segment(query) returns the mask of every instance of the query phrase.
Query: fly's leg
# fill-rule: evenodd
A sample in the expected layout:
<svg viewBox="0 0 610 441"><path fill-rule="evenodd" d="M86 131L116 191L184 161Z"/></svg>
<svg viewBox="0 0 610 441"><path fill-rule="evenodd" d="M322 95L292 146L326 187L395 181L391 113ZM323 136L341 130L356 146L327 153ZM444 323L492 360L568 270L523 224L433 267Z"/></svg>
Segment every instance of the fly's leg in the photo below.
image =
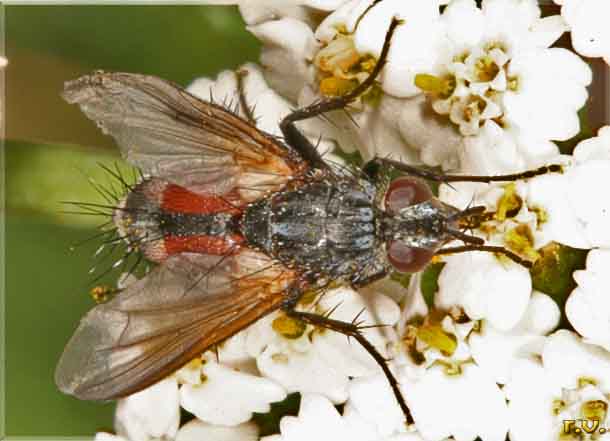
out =
<svg viewBox="0 0 610 441"><path fill-rule="evenodd" d="M532 267L533 263L530 261L522 258L504 247L497 246L477 245L467 245L465 246L461 246L442 248L436 251L435 255L461 253L463 252L480 251L501 254L518 264L528 269Z"/></svg>
<svg viewBox="0 0 610 441"><path fill-rule="evenodd" d="M561 165L555 164L539 167L539 168L518 173L491 176L463 175L449 175L410 165L391 159L377 157L367 162L363 168L364 172L375 181L382 171L390 167L410 175L441 183L456 182L479 182L483 183L515 181L522 179L526 179L550 173L557 172L561 173L564 169Z"/></svg>
<svg viewBox="0 0 610 441"><path fill-rule="evenodd" d="M399 388L398 381L389 368L387 361L367 339L363 335L359 326L355 323L351 323L335 320L322 315L299 311L295 310L292 306L288 306L284 310L288 315L305 323L324 328L329 329L355 339L369 353L382 369L390 385L396 399L406 419L407 424L412 424L413 420L412 416Z"/></svg>
<svg viewBox="0 0 610 441"><path fill-rule="evenodd" d="M245 90L244 78L249 74L245 68L240 70L236 70L235 73L237 84L237 90L239 98L239 103L240 107L246 118L251 124L256 125L256 119L253 113L254 107L250 107L247 101Z"/></svg>
<svg viewBox="0 0 610 441"><path fill-rule="evenodd" d="M344 108L351 102L364 93L367 89L373 85L375 80L381 71L386 62L392 36L396 28L402 21L394 18L391 23L386 34L380 57L374 68L367 78L358 86L350 92L345 95L321 100L306 107L296 110L284 118L280 123L280 127L286 143L298 151L299 154L315 168L328 168L315 148L297 128L295 122L318 116L331 111Z"/></svg>

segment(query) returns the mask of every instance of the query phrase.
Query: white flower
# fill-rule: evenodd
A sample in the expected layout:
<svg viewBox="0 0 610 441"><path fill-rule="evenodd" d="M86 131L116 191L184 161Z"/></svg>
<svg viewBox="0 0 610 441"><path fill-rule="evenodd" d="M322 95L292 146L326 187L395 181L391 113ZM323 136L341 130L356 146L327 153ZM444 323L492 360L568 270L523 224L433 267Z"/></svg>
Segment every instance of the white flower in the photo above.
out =
<svg viewBox="0 0 610 441"><path fill-rule="evenodd" d="M368 441L425 441L416 433L396 433L389 435L377 432L375 425L371 423L370 419L361 414L349 402L345 408L342 416L327 399L319 395L305 393L302 397L298 416L285 416L280 423L281 435L276 435L264 438L265 441L310 441L314 440L327 441L333 440Z"/></svg>
<svg viewBox="0 0 610 441"><path fill-rule="evenodd" d="M595 433L595 438L587 436L582 427L593 427L593 421L597 419L600 427L607 428L610 421L607 413L610 388L610 354L596 346L585 344L575 334L562 329L549 337L543 349L541 361L523 359L514 367L510 381L505 387L506 396L509 400L510 424L510 440L515 441L575 439L568 437L575 436L579 439L606 439L607 435ZM565 433L565 428L570 429L570 433ZM573 430L577 427L580 435ZM583 419L588 426L583 426Z"/></svg>
<svg viewBox="0 0 610 441"><path fill-rule="evenodd" d="M237 3L242 17L247 25L252 25L259 24L266 21L277 20L286 17L291 17L306 22L315 22L317 16L322 11L327 11L337 8L347 0L240 0L229 2L233 4Z"/></svg>
<svg viewBox="0 0 610 441"><path fill-rule="evenodd" d="M606 62L610 64L610 30L607 25L607 20L610 15L610 3L603 0L553 0L558 4L562 4L561 13L562 17L570 27L572 44L575 50L581 54L588 57L603 57Z"/></svg>
<svg viewBox="0 0 610 441"><path fill-rule="evenodd" d="M280 313L276 313L260 320L248 330L248 344L250 354L256 357L259 370L264 375L278 382L290 392L297 391L308 393L322 394L335 403L343 403L347 398L347 388L350 377L356 377L376 372L379 368L370 355L355 341L350 341L343 335L334 331L317 329L309 325L300 328L298 322ZM312 312L321 313L332 311L332 319L350 322L357 317L363 326L386 324L387 328L369 328L363 330L363 334L377 349L381 354L386 355L387 338L386 333L391 332L391 326L395 324L399 316L399 309L394 301L379 293L371 293L366 297L349 288L340 288L326 292L318 302L304 307Z"/></svg>
<svg viewBox="0 0 610 441"><path fill-rule="evenodd" d="M500 384L506 384L510 377L511 368L517 360L534 356L540 353L545 339L544 335L550 332L558 325L560 317L560 311L556 303L547 295L535 291L532 295L525 314L517 325L508 331L500 331L484 320L480 324L478 332L471 333L468 340L472 356L476 363Z"/></svg>
<svg viewBox="0 0 610 441"><path fill-rule="evenodd" d="M235 109L240 116L248 118L248 112L244 109L239 97L238 76L241 76L242 86L246 105L249 107L259 129L276 136L282 136L279 126L280 121L287 115L292 112L294 106L269 86L259 66L252 63L248 63L233 71L224 71L219 74L215 81L204 77L193 81L186 90L207 101L212 97L216 102L223 103L228 107ZM337 157L329 155L335 148L334 140L326 136L319 137L325 133L320 131L320 123L314 120L310 120L298 125L326 159L335 161Z"/></svg>
<svg viewBox="0 0 610 441"><path fill-rule="evenodd" d="M469 339L475 332L475 321L464 321L463 314L453 308L455 315L445 315L439 323L439 311L434 311L424 318L423 324L416 321L406 326L402 340L403 357L396 357L395 361L400 387L414 419L417 430L426 440L438 440L451 436L458 440L473 440L478 436L484 440L504 440L508 425L507 410L503 393L490 373L476 364L472 356ZM374 386L377 390L373 392L370 381L368 385L358 385L361 390L367 387L372 400L380 410L372 410L370 404L359 404L363 415L369 411L374 415L383 410L385 425L396 428L399 421L396 409L391 413L382 404L383 393L387 400L391 397L389 387ZM412 314L405 309L402 314ZM359 392L354 385L354 393Z"/></svg>
<svg viewBox="0 0 610 441"><path fill-rule="evenodd" d="M608 293L610 285L610 250L590 250L587 259L587 266L586 270L575 271L573 275L578 287L573 290L565 305L567 318L576 330L589 342L597 344L610 351L610 297Z"/></svg>
<svg viewBox="0 0 610 441"><path fill-rule="evenodd" d="M452 435L457 440L473 440L478 436L484 441L493 440L504 441L508 427L508 413L503 393L492 379L480 368L474 364L464 364L459 375L447 375L442 366L435 366L427 370L425 375L417 381L401 380L401 388L415 420L415 426L424 439L432 441L443 439Z"/></svg>
<svg viewBox="0 0 610 441"><path fill-rule="evenodd" d="M468 317L474 320L485 319L497 329L506 330L513 328L525 313L532 291L531 278L527 269L515 263L500 261L491 253L477 252L471 252L448 256L444 259L446 263L440 274L438 281L439 290L435 297L435 307L446 310L453 306L459 306L463 308Z"/></svg>
<svg viewBox="0 0 610 441"><path fill-rule="evenodd" d="M368 440L373 439L374 433L369 427L368 433L363 433L362 427L353 427L345 422L343 418L333 406L329 400L319 395L306 394L301 397L301 403L299 413L297 417L287 416L280 421L281 441L293 441L330 440L334 439L341 440Z"/></svg>
<svg viewBox="0 0 610 441"><path fill-rule="evenodd" d="M180 417L178 384L174 377L169 377L148 388L118 401L115 417L115 426L117 433L131 441L145 441L164 437L173 438L177 433Z"/></svg>
<svg viewBox="0 0 610 441"><path fill-rule="evenodd" d="M607 227L610 222L610 199L599 196L600 189L608 188L610 184L610 127L605 127L599 130L598 136L581 142L576 146L571 164L566 165L564 174L550 174L529 180L527 198L528 205L542 207L545 211L545 222L537 233L539 242L546 242L553 240L577 248L610 247L610 231Z"/></svg>
<svg viewBox="0 0 610 441"><path fill-rule="evenodd" d="M591 80L590 70L579 58L565 50L548 48L566 28L558 16L540 18L540 11L535 1L495 0L483 1L481 9L476 8L473 0L458 0L450 3L442 16L446 28L452 58L443 61L446 71L440 71L439 75L448 75L454 85L453 90L440 97L445 105L440 107L439 99L433 100L433 107L440 113L448 113L453 121L459 124L463 135L477 134L478 128L473 124L477 121L480 128L485 120L498 120L519 135L524 131L541 140L556 139L567 139L578 132L577 110L584 105L587 96L585 88Z"/></svg>
<svg viewBox="0 0 610 441"><path fill-rule="evenodd" d="M252 412L263 413L270 411L270 403L283 400L286 396L285 390L273 381L268 379L240 372L209 360L203 365L201 370L206 379L200 384L184 384L180 390L180 405L203 421L208 423L232 426L248 421L252 416Z"/></svg>
<svg viewBox="0 0 610 441"><path fill-rule="evenodd" d="M259 439L258 434L258 427L252 422L246 423L231 427L211 425L195 419L194 419L181 427L176 436L175 441L256 441Z"/></svg>
<svg viewBox="0 0 610 441"><path fill-rule="evenodd" d="M259 67L251 62L234 71L222 71L214 81L207 78L199 78L189 85L188 91L205 100L212 98L215 102L223 103L228 107L236 109L242 118L248 116L239 101L238 80L238 75L242 76L244 94L247 105L255 110L253 115L256 119L257 127L273 135L281 135L278 124L282 117L291 112L291 104L267 86Z"/></svg>

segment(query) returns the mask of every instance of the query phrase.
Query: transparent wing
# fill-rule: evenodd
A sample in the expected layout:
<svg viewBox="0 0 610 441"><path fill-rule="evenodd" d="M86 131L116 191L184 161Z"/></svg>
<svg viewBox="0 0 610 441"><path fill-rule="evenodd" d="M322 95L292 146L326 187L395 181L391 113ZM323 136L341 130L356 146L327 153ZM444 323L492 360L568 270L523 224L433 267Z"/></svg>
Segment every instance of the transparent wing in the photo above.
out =
<svg viewBox="0 0 610 441"><path fill-rule="evenodd" d="M224 194L235 188L240 189L246 201L256 199L269 190L276 190L287 182L290 177L302 172L306 165L295 153L269 135L262 132L246 121L218 105L200 100L174 84L155 77L128 73L108 73L100 71L66 83L63 97L70 103L79 104L83 112L105 132L115 138L127 160L147 174L164 178L197 192L209 194Z"/></svg>
<svg viewBox="0 0 610 441"><path fill-rule="evenodd" d="M111 399L131 394L148 386L165 377L215 344L221 342L267 313L279 307L284 298L283 294L294 278L292 273L270 262L265 256L249 251L245 251L236 256L226 257L184 253L169 259L144 278L133 283L109 302L94 307L83 319L62 354L55 376L59 390L82 399L95 400Z"/></svg>

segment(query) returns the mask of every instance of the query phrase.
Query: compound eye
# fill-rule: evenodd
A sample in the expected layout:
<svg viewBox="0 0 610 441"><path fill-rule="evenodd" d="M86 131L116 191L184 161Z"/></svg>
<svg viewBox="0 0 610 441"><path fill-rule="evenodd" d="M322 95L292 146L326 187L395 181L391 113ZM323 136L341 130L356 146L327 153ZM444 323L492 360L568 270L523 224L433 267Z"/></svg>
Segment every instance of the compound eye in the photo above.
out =
<svg viewBox="0 0 610 441"><path fill-rule="evenodd" d="M428 185L422 180L412 177L400 177L391 182L385 196L385 206L386 210L392 213L397 213L402 209L406 207L424 202L432 198L433 194Z"/></svg>
<svg viewBox="0 0 610 441"><path fill-rule="evenodd" d="M388 243L387 250L388 259L396 271L404 273L412 273L420 271L428 264L434 255L434 252L430 250L422 248L410 247L398 240L395 240Z"/></svg>

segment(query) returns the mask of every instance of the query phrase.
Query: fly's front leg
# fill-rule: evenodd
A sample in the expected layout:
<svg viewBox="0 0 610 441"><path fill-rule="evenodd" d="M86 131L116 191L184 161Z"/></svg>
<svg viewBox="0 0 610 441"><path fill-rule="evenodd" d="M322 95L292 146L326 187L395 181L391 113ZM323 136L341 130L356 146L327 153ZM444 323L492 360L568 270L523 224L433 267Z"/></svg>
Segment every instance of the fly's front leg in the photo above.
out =
<svg viewBox="0 0 610 441"><path fill-rule="evenodd" d="M386 62L392 36L396 27L402 22L394 17L386 34L383 47L378 61L369 76L358 86L350 92L345 95L321 100L304 108L298 109L285 117L280 124L280 128L284 136L285 142L297 150L302 157L310 163L313 167L322 168L328 168L313 145L307 139L296 127L295 122L318 116L331 111L344 108L351 102L360 96L372 85L378 76Z"/></svg>
<svg viewBox="0 0 610 441"><path fill-rule="evenodd" d="M391 159L376 157L365 164L363 170L371 179L376 180L384 168L391 167L407 174L428 180L441 183L456 182L479 182L484 183L517 181L515 180L526 179L554 172L562 173L563 169L562 165L554 164L518 173L499 175L486 176L470 175L449 175L410 165Z"/></svg>
<svg viewBox="0 0 610 441"><path fill-rule="evenodd" d="M413 424L413 419L409 409L400 390L398 381L389 368L387 361L369 341L363 335L360 328L357 323L351 323L335 320L323 315L299 311L295 310L293 306L283 309L290 316L305 323L332 330L353 338L369 353L382 369L390 385L396 399L405 417L407 424Z"/></svg>

